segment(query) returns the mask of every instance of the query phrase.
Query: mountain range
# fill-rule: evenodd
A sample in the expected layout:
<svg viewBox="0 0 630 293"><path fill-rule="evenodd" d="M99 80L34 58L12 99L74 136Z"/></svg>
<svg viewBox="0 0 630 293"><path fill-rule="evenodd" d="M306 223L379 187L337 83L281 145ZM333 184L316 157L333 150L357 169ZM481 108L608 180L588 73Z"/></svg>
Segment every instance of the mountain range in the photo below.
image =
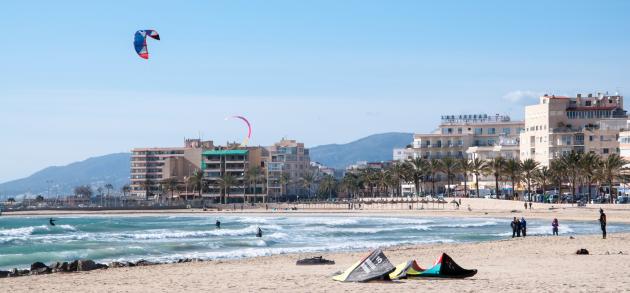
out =
<svg viewBox="0 0 630 293"><path fill-rule="evenodd" d="M25 194L41 194L45 196L57 194L70 194L77 185L90 185L95 187L110 183L118 190L129 181L130 153L116 153L91 158L63 166L53 166L45 168L25 178L10 181L0 184L0 195L4 197ZM310 149L311 161L316 161L327 166L337 169L341 169L358 161L384 161L391 160L393 148L406 147L413 139L413 133L397 133L393 132L371 135L346 144L332 144L317 146Z"/></svg>

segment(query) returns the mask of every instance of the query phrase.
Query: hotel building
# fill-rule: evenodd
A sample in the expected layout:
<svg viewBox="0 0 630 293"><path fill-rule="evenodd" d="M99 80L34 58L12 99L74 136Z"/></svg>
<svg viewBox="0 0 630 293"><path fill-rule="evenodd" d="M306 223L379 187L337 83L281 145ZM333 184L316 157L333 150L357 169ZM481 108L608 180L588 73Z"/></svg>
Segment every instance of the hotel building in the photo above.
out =
<svg viewBox="0 0 630 293"><path fill-rule="evenodd" d="M222 195L222 191L218 181L227 176L231 176L235 182L226 193L227 198L237 198L244 199L255 194L258 196L264 197L262 181L254 186L249 186L252 182L246 182L246 173L253 167L258 166L264 171L265 165L263 160L264 148L260 147L241 147L231 146L227 148L219 148L211 150L205 150L201 155L201 167L204 173L203 180L207 183L202 197L212 197L217 198ZM247 192L256 189L256 192L246 195Z"/></svg>
<svg viewBox="0 0 630 293"><path fill-rule="evenodd" d="M518 152L519 135L524 125L524 121L512 121L508 115L491 115L479 114L477 115L451 115L443 116L440 124L434 132L429 134L415 134L411 150L402 151L398 150L395 154L398 158L421 157L427 159L436 159L448 157L462 158L466 156L471 158L479 156L486 157L494 156L498 154L513 158Z"/></svg>
<svg viewBox="0 0 630 293"><path fill-rule="evenodd" d="M544 165L549 165L549 161L572 151L584 153L591 152L605 157L614 153L620 154L619 132L627 128L628 117L623 107L623 97L619 95L600 94L584 96L578 93L576 97L545 95L539 98L539 104L525 107L525 129L520 136L520 160L533 159Z"/></svg>
<svg viewBox="0 0 630 293"><path fill-rule="evenodd" d="M213 141L202 141L198 139L186 139L183 147L147 148L133 148L131 156L131 162L130 175L131 173L130 196L147 197L160 193L161 184L167 179L173 178L180 184L184 184L187 177L191 176L196 171L201 169L201 154L204 149L213 149Z"/></svg>

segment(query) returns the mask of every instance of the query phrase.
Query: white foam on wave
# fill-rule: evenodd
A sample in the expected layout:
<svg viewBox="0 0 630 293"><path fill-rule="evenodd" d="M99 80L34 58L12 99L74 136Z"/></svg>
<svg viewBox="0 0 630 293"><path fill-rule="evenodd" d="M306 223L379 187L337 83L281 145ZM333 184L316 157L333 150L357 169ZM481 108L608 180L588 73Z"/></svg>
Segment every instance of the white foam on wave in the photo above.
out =
<svg viewBox="0 0 630 293"><path fill-rule="evenodd" d="M429 225L429 227L434 228L465 228L478 227L493 226L499 224L499 222L497 221L485 221L483 222L459 223L445 224L447 223L441 224L437 224Z"/></svg>

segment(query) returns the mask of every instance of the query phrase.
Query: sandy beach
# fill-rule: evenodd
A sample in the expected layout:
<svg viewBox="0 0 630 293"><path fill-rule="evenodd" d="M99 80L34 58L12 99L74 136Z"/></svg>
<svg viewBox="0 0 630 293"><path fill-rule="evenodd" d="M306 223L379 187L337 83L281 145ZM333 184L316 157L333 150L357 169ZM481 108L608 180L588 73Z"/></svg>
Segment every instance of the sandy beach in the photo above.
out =
<svg viewBox="0 0 630 293"><path fill-rule="evenodd" d="M5 292L49 292L53 291L82 292L256 292L264 291L289 292L416 292L420 291L453 292L611 292L630 291L630 233L610 234L605 241L598 235L579 235L572 239L567 236L538 236L477 243L420 245L388 248L383 251L394 265L414 258L424 267L430 266L442 252L448 253L461 267L478 269L479 273L472 278L461 280L403 280L391 282L354 283L339 283L330 278L336 272L344 270L368 252L297 254L280 255L243 259L111 269L86 272L0 279L0 288ZM294 214L326 214L411 216L426 217L445 216L510 218L515 216L531 218L592 221L595 226L600 205L579 208L568 205L553 205L534 204L534 209L525 211L521 202L475 199L463 199L463 208L456 210L449 204L442 210L406 210L372 206L356 211L301 207L295 212L282 212L283 216ZM630 221L630 207L623 205L603 205L608 215L608 222L626 223ZM318 255L337 261L335 265L319 266L295 266L296 259ZM126 211L122 214L211 213L198 210L177 210L173 211ZM61 214L44 211L7 213L4 215L38 215ZM579 248L589 249L590 255L574 255ZM275 212L260 210L246 210L247 213L272 214ZM94 214L120 214L120 211L99 211ZM237 210L220 213L241 213ZM466 209L470 204L472 211Z"/></svg>
<svg viewBox="0 0 630 293"><path fill-rule="evenodd" d="M603 241L599 236L565 237L538 237L470 244L427 245L386 249L385 253L392 263L396 264L415 257L422 266L430 266L441 252L450 254L462 267L479 269L479 273L470 279L456 280L437 279L433 280L412 279L389 282L341 283L331 280L333 273L344 270L361 257L366 252L324 254L324 258L335 259L336 265L318 266L296 266L295 261L304 255L283 255L239 260L160 265L147 267L121 268L87 272L0 279L0 285L4 292L251 292L390 292L421 292L426 290L441 292L618 292L630 290L630 278L626 275L630 268L630 234L616 234ZM586 247L591 255L575 255L575 250Z"/></svg>

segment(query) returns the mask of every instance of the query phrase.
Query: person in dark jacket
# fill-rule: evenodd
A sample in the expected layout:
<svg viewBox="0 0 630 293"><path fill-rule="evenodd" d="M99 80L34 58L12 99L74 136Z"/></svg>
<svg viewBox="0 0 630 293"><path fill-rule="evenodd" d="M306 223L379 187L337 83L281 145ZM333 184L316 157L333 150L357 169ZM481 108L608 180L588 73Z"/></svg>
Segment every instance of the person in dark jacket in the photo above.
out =
<svg viewBox="0 0 630 293"><path fill-rule="evenodd" d="M515 237L521 237L522 225L519 219L516 219L516 226L517 232L516 230L517 236Z"/></svg>
<svg viewBox="0 0 630 293"><path fill-rule="evenodd" d="M606 239L606 221L607 223L606 215L603 210L603 209L600 208L600 216L599 220L602 232L603 239Z"/></svg>
<svg viewBox="0 0 630 293"><path fill-rule="evenodd" d="M512 238L516 237L517 227L517 220L515 216L513 220L511 223L512 233L513 231L512 235Z"/></svg>
<svg viewBox="0 0 630 293"><path fill-rule="evenodd" d="M221 223L218 219L217 219L215 223L216 228L219 229L220 229Z"/></svg>
<svg viewBox="0 0 630 293"><path fill-rule="evenodd" d="M558 228L559 224L557 218L554 218L552 222L552 231L553 235L559 236L558 235Z"/></svg>
<svg viewBox="0 0 630 293"><path fill-rule="evenodd" d="M525 237L526 235L527 227L527 223L524 217L522 217L520 222L521 224L522 236Z"/></svg>

